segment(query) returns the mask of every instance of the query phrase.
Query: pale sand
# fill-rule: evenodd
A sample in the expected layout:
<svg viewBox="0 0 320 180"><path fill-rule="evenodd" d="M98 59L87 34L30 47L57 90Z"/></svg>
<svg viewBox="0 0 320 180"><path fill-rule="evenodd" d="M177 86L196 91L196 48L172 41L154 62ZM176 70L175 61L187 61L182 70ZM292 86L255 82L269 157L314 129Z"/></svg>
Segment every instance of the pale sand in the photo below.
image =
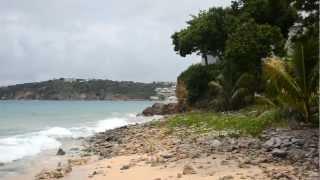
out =
<svg viewBox="0 0 320 180"><path fill-rule="evenodd" d="M235 179L254 179L259 180L268 179L266 175L263 171L264 168L270 169L275 168L268 165L264 167L258 166L252 166L244 168L240 168L235 160L228 160L226 164L220 162L225 160L227 156L223 154L211 156L205 158L191 159L187 159L166 163L161 163L153 167L149 164L145 163L151 158L146 155L141 155L119 156L108 159L99 160L95 162L92 162L82 166L78 166L74 167L72 172L64 177L63 180L85 180L89 179L98 180L161 180L179 179L182 180L217 180L225 176L231 176ZM191 165L195 170L197 174L183 175L178 179L178 173L182 174L184 165ZM131 164L129 169L125 170L120 170L123 165L127 165ZM277 166L276 168L279 169L282 167ZM284 169L288 169L288 167L283 167ZM91 175L95 173L95 175Z"/></svg>

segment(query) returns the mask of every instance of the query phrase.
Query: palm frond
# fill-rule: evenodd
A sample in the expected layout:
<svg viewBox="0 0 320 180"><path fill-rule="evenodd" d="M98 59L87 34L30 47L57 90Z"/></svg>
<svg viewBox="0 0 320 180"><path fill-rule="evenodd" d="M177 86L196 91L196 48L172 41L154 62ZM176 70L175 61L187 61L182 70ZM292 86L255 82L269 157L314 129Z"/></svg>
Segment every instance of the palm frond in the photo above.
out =
<svg viewBox="0 0 320 180"><path fill-rule="evenodd" d="M268 58L263 64L264 72L268 79L273 83L280 93L290 95L297 97L301 96L302 91L301 89L294 78L288 73L287 68L285 62L277 58L273 57L272 58Z"/></svg>

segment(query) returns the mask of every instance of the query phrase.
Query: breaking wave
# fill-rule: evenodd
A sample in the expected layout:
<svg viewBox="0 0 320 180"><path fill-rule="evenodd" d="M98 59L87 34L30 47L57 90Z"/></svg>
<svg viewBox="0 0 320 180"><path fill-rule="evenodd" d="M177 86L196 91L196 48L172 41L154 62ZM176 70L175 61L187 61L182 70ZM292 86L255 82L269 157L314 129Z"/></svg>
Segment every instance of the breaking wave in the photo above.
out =
<svg viewBox="0 0 320 180"><path fill-rule="evenodd" d="M113 117L98 121L90 125L86 125L81 127L74 127L70 128L58 127L52 127L36 132L12 136L0 139L0 163L6 163L14 161L28 156L32 156L37 154L43 151L53 149L58 149L62 144L61 140L64 138L72 138L87 137L92 135L95 133L102 132L109 129L113 129L119 127L131 124L147 122L148 121L159 118L161 116L153 117L140 117L133 114L128 114L123 117Z"/></svg>

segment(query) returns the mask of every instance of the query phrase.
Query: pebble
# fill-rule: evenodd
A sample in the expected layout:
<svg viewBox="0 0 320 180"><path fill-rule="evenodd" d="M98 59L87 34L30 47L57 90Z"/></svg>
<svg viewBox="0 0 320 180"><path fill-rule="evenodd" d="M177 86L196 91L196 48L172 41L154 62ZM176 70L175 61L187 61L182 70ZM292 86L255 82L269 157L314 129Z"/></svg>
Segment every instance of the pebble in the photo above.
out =
<svg viewBox="0 0 320 180"><path fill-rule="evenodd" d="M183 168L183 172L182 173L183 175L196 174L196 172L194 168L190 165L185 165Z"/></svg>

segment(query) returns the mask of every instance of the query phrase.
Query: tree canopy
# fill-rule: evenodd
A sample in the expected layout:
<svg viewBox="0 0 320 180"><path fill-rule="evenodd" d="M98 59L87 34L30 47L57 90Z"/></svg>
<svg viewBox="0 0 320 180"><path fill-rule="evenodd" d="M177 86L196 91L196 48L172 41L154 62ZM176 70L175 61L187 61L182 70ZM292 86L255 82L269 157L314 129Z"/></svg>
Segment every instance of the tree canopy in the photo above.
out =
<svg viewBox="0 0 320 180"><path fill-rule="evenodd" d="M192 66L179 76L179 80L183 80L187 87L190 103L196 104L206 98L209 105L213 105L215 110L235 110L255 102L256 94L271 98L268 102L272 102L283 109L293 111L303 116L306 121L319 112L315 110L319 103L316 99L319 94L318 90L319 72L319 0L234 0L229 8L215 7L201 11L187 22L187 26L172 35L174 50L183 57L194 53L203 56L211 55L219 58L218 63L213 66ZM215 73L207 73L210 68Z"/></svg>

